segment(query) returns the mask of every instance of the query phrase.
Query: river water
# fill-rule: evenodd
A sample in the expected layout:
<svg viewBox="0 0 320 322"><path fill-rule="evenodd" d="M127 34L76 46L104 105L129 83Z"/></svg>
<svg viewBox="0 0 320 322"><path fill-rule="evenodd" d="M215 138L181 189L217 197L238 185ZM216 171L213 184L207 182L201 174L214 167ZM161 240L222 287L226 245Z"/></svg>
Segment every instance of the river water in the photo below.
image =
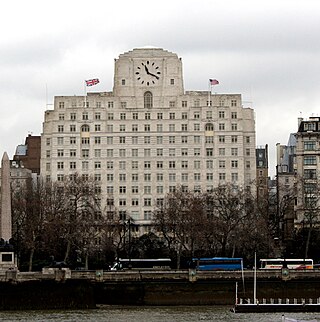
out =
<svg viewBox="0 0 320 322"><path fill-rule="evenodd" d="M165 306L161 307L145 306L102 306L97 309L91 310L72 310L64 311L60 310L54 311L0 311L0 321L52 321L75 322L87 321L134 322L149 322L206 321L220 321L273 322L282 320L282 313L263 313L259 314L253 313L246 314L242 313L234 313L230 312L230 307L226 306ZM289 318L306 321L320 321L320 313L286 313L285 316Z"/></svg>

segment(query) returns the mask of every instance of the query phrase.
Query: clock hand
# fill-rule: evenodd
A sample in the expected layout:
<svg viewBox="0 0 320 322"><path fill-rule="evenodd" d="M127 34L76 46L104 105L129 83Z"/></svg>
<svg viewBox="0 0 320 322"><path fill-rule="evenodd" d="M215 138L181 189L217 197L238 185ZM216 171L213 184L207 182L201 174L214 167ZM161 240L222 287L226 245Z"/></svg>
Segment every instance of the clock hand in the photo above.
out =
<svg viewBox="0 0 320 322"><path fill-rule="evenodd" d="M155 75L151 73L148 73L149 75L155 77L157 79L159 79L159 76Z"/></svg>
<svg viewBox="0 0 320 322"><path fill-rule="evenodd" d="M144 66L146 73L150 75L150 74L146 65L144 65Z"/></svg>

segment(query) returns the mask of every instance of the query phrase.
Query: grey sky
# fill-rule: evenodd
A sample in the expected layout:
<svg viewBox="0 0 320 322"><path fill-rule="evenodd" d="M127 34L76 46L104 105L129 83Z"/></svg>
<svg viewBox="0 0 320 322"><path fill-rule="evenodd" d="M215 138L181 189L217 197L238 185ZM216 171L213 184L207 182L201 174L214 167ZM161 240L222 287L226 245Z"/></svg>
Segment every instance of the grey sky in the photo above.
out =
<svg viewBox="0 0 320 322"><path fill-rule="evenodd" d="M1 111L0 144L0 155L7 151L11 159L17 145L23 143L28 133L40 135L46 103L52 103L54 95L82 95L84 91L84 80L98 77L101 83L91 90L98 91L112 91L114 60L123 52L150 45L177 53L183 60L185 90L208 90L208 78L216 78L221 82L214 90L219 93L242 93L245 107L254 107L256 116L257 145L269 144L270 156L270 173L274 175L275 143L287 143L290 133L297 131L297 118L318 115L318 97L320 93L320 2L316 0L272 0L268 1L250 0L207 0L193 1L189 0L135 1L125 0L115 2L100 0L94 1L72 0L62 1L15 0L4 2L1 7L2 17L0 21L0 105Z"/></svg>

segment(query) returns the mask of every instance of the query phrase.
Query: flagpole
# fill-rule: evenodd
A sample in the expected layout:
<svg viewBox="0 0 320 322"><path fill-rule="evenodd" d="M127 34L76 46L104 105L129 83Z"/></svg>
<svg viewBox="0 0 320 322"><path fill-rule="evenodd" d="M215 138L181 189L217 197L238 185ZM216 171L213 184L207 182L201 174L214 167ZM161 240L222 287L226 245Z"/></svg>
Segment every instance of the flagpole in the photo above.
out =
<svg viewBox="0 0 320 322"><path fill-rule="evenodd" d="M211 98L211 96L212 86L210 81L209 79L208 88L208 106L211 106L210 102Z"/></svg>
<svg viewBox="0 0 320 322"><path fill-rule="evenodd" d="M86 81L84 81L84 107L86 108L87 93L86 89L87 85L86 87Z"/></svg>

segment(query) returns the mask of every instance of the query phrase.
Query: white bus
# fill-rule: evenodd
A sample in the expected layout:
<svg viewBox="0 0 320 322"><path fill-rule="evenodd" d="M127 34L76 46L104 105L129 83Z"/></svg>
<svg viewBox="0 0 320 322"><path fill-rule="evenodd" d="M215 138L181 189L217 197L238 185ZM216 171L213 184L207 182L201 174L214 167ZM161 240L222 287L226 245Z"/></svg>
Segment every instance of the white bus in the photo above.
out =
<svg viewBox="0 0 320 322"><path fill-rule="evenodd" d="M287 259L277 258L275 259L260 259L260 269L280 269L284 268L300 270L307 269L313 269L313 260L311 259Z"/></svg>

